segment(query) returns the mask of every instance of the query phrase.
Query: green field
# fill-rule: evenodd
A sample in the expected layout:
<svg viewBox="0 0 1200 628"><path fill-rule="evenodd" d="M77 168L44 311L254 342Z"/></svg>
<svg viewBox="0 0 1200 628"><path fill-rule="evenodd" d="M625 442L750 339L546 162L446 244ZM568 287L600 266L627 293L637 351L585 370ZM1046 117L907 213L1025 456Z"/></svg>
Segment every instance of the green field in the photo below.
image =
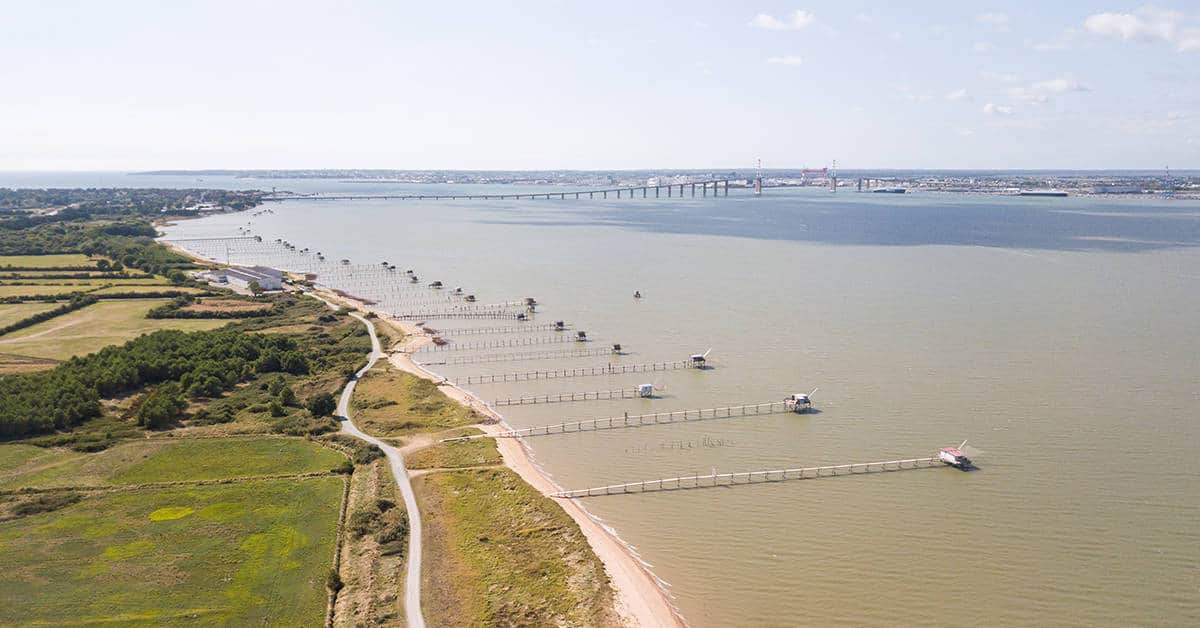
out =
<svg viewBox="0 0 1200 628"><path fill-rule="evenodd" d="M204 289L184 286L176 286L163 283L159 284L124 283L100 289L90 293L94 295L101 296L108 294L123 293L146 293L165 292L169 291L195 294L204 292Z"/></svg>
<svg viewBox="0 0 1200 628"><path fill-rule="evenodd" d="M0 328L42 312L56 308L60 304L54 303L45 303L40 302L36 303L0 304Z"/></svg>
<svg viewBox="0 0 1200 628"><path fill-rule="evenodd" d="M82 254L50 254L48 255L22 255L0 256L0 272L6 267L31 268L41 268L94 266L97 260L92 259Z"/></svg>
<svg viewBox="0 0 1200 628"><path fill-rule="evenodd" d="M10 285L0 284L0 297L9 297L14 296L23 297L49 295L65 295L74 292L86 291L95 286L88 286L85 281L80 284L72 284L68 285L58 284L18 285Z"/></svg>
<svg viewBox="0 0 1200 628"><path fill-rule="evenodd" d="M209 319L145 319L146 312L155 307L168 303L170 299L130 299L124 300L102 301L84 308L17 331L0 338L0 352L37 357L60 359L91 353L111 344L120 344L139 335L167 328L188 331L211 329L224 325L228 321Z"/></svg>
<svg viewBox="0 0 1200 628"><path fill-rule="evenodd" d="M338 515L344 482L341 477L328 476L308 479L256 480L227 484L86 494L81 502L59 510L0 522L0 567L5 583L0 589L0 625L130 624L321 625L325 615L327 599L324 580L332 564Z"/></svg>
<svg viewBox="0 0 1200 628"><path fill-rule="evenodd" d="M96 271L32 270L6 271L0 267L0 274L6 275L15 275L22 280L30 280L35 281L43 279L50 281L58 281L64 275L71 275L65 279L71 280L80 279L111 280L134 279L147 279L154 278L154 275L140 271L121 271L130 276L122 277L108 277L108 271Z"/></svg>
<svg viewBox="0 0 1200 628"><path fill-rule="evenodd" d="M126 442L97 453L86 454L64 449L42 449L25 445L0 445L0 489L73 487L139 484L162 482L202 481L224 478L241 478L329 471L347 459L340 453L303 439L276 437L252 438L170 439L146 439Z"/></svg>

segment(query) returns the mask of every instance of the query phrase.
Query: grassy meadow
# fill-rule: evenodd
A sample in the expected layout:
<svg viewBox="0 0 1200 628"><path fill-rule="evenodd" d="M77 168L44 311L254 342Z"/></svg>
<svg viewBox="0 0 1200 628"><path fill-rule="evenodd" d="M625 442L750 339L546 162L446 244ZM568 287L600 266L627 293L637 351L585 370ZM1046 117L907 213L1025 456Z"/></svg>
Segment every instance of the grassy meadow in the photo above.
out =
<svg viewBox="0 0 1200 628"><path fill-rule="evenodd" d="M7 268L51 268L95 266L99 258L93 258L83 254L69 253L65 254L25 255L0 255L0 273Z"/></svg>
<svg viewBox="0 0 1200 628"><path fill-rule="evenodd" d="M124 299L99 302L81 309L5 335L0 337L0 352L43 358L62 359L94 352L108 345L119 344L140 335L161 329L180 329L186 331L213 329L226 324L228 320L212 319L148 319L144 317L150 309L168 303L171 299Z"/></svg>
<svg viewBox="0 0 1200 628"><path fill-rule="evenodd" d="M323 472L331 470L346 459L342 454L304 439L260 436L254 437L191 439L156 438L126 441L97 453L84 453L62 448L43 448L20 444L0 445L0 490L31 488L90 487L171 482L186 482Z"/></svg>
<svg viewBox="0 0 1200 628"><path fill-rule="evenodd" d="M61 509L0 522L0 570L6 575L0 591L0 624L229 624L320 625L325 615L327 599L324 582L331 565L343 484L342 477L327 476L306 479L258 480L228 484L88 493L77 503Z"/></svg>
<svg viewBox="0 0 1200 628"><path fill-rule="evenodd" d="M59 305L55 303L35 302L29 303L20 303L0 304L0 328L42 312L54 309Z"/></svg>

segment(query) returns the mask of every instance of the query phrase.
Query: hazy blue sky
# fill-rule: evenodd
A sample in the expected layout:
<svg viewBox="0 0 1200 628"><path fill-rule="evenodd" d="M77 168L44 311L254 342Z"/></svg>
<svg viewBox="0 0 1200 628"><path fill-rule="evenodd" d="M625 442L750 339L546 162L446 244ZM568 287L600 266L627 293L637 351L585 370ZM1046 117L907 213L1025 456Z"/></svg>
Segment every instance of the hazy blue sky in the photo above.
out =
<svg viewBox="0 0 1200 628"><path fill-rule="evenodd" d="M927 168L1200 168L1200 1L1151 5L1116 2L1019 1L870 3L553 1L471 2L35 1L9 3L0 19L0 169L277 168L291 167L498 168L749 167L757 156L771 167L813 166Z"/></svg>

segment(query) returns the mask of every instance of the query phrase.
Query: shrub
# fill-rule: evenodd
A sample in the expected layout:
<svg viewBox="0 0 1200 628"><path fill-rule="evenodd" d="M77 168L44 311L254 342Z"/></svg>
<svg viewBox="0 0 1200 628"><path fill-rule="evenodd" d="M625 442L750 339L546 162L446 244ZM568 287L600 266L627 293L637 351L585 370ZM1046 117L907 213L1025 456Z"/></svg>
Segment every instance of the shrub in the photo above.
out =
<svg viewBox="0 0 1200 628"><path fill-rule="evenodd" d="M313 416L320 417L331 415L336 409L337 403L331 393L319 393L308 400L306 407Z"/></svg>
<svg viewBox="0 0 1200 628"><path fill-rule="evenodd" d="M82 496L76 493L48 493L35 496L31 499L17 504L13 509L13 513L18 516L24 516L57 510L75 504L81 500Z"/></svg>
<svg viewBox="0 0 1200 628"><path fill-rule="evenodd" d="M136 413L137 421L139 425L153 429L162 427L174 421L182 412L187 405L182 393L180 385L174 382L169 382L159 386L150 392L142 402Z"/></svg>
<svg viewBox="0 0 1200 628"><path fill-rule="evenodd" d="M331 569L326 580L326 586L328 590L335 594L341 590L344 586L344 584L340 577L340 575L336 569Z"/></svg>

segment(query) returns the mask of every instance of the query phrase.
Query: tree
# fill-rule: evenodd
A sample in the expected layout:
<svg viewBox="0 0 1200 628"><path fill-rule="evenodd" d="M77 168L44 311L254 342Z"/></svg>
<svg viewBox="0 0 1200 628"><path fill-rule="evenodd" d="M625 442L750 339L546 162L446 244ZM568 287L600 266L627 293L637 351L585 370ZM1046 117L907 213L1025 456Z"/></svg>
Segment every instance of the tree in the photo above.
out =
<svg viewBox="0 0 1200 628"><path fill-rule="evenodd" d="M248 288L252 295L257 296L261 295L264 291L261 285L256 281L251 280L248 284Z"/></svg>
<svg viewBox="0 0 1200 628"><path fill-rule="evenodd" d="M336 410L336 402L332 394L328 393L319 393L308 400L307 408L312 415L316 417L329 416Z"/></svg>
<svg viewBox="0 0 1200 628"><path fill-rule="evenodd" d="M172 284L177 285L184 284L187 280L187 276L181 271L176 269L169 272L167 277Z"/></svg>
<svg viewBox="0 0 1200 628"><path fill-rule="evenodd" d="M97 269L101 271L106 271L110 269L111 263L106 259L102 259L97 262Z"/></svg>
<svg viewBox="0 0 1200 628"><path fill-rule="evenodd" d="M181 388L177 382L168 382L152 390L143 401L136 414L138 424L152 429L162 427L174 421L188 405L182 394Z"/></svg>

